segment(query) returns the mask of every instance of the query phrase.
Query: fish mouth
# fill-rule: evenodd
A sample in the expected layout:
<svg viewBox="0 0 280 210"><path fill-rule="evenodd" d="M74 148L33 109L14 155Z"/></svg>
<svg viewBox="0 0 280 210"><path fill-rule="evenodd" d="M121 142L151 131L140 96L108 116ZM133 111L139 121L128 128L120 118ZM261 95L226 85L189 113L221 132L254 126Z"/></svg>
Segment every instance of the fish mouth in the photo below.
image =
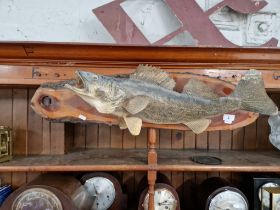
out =
<svg viewBox="0 0 280 210"><path fill-rule="evenodd" d="M65 84L65 87L74 91L74 92L83 93L87 91L88 91L88 87L86 82L83 76L80 71L76 71L75 74L75 78L76 80L74 84L73 85L67 84Z"/></svg>

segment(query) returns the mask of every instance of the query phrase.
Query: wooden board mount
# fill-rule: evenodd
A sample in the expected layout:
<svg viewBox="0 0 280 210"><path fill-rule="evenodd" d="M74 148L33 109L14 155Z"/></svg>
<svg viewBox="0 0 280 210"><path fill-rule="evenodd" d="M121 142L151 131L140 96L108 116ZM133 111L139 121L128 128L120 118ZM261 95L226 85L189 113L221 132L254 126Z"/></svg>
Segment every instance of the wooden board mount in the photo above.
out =
<svg viewBox="0 0 280 210"><path fill-rule="evenodd" d="M118 124L118 119L113 116L98 113L95 109L85 102L77 95L71 91L62 87L66 83L72 83L76 81L70 79L69 81L46 85L38 89L32 99L31 104L32 108L40 115L45 118L52 120L59 120L64 121L79 122L83 121L110 124L108 125ZM176 82L175 91L181 92L184 86L190 78L195 78L205 83L221 96L229 95L234 90L234 85L220 80L207 77L190 74L172 74ZM235 115L235 121L231 124L225 124L223 120L223 115L216 116L211 118L212 121L207 131L221 130L230 130L245 126L253 122L257 119L258 115L259 114L255 113L238 110L231 113ZM175 125L165 124L160 125L148 123L144 123L142 127L183 130L190 130L187 126L179 124Z"/></svg>

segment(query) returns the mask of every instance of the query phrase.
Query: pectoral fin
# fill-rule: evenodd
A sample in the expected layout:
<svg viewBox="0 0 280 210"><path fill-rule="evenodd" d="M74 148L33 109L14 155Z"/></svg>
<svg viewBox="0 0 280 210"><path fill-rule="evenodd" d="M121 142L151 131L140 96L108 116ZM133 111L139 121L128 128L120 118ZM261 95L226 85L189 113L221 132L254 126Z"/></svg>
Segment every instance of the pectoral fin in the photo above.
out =
<svg viewBox="0 0 280 210"><path fill-rule="evenodd" d="M119 118L119 128L122 129L122 130L127 128L127 126L125 120L123 118Z"/></svg>
<svg viewBox="0 0 280 210"><path fill-rule="evenodd" d="M134 98L128 100L124 106L125 109L131 114L136 114L140 112L146 108L149 103L149 97L145 96L137 96L133 97Z"/></svg>
<svg viewBox="0 0 280 210"><path fill-rule="evenodd" d="M193 121L182 123L184 124L190 128L195 134L197 134L201 133L207 129L211 122L211 120L209 119L201 119Z"/></svg>
<svg viewBox="0 0 280 210"><path fill-rule="evenodd" d="M142 125L142 120L140 118L134 117L124 117L124 120L128 128L128 129L132 135L136 135L135 136L140 134L141 129Z"/></svg>

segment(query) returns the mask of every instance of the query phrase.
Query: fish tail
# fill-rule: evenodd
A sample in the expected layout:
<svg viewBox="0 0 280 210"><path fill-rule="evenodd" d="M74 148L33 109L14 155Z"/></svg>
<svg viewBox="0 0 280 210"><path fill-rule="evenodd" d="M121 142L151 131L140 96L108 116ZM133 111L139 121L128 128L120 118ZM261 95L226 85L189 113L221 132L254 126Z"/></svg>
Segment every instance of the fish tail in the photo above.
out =
<svg viewBox="0 0 280 210"><path fill-rule="evenodd" d="M241 109L266 115L273 115L278 114L278 109L274 102L273 102L267 94L265 89L264 84L261 73L255 70L250 70L248 71L247 71L244 77L239 82L231 96L238 97L241 101Z"/></svg>

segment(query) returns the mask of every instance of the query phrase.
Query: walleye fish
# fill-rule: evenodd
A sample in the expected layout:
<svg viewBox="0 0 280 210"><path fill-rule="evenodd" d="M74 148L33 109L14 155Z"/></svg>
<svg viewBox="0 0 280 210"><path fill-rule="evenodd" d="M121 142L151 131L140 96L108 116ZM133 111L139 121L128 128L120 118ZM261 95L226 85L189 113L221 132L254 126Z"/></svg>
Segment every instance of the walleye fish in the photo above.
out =
<svg viewBox="0 0 280 210"><path fill-rule="evenodd" d="M271 132L269 136L269 141L270 139L271 144L279 150L280 150L280 116L278 115L274 115L269 117L268 122L270 126L271 130Z"/></svg>
<svg viewBox="0 0 280 210"><path fill-rule="evenodd" d="M130 74L128 78L105 76L93 73L81 71L76 72L77 78L82 86L78 87L66 83L65 87L73 91L89 104L97 109L98 113L111 114L119 117L119 125L122 130L128 128L132 135L139 135L142 125L142 121L157 124L175 124L182 123L189 127L196 134L200 133L207 129L211 121L211 117L240 109L267 115L274 115L278 113L278 108L266 93L261 73L255 70L249 70L237 85L233 93L226 97L220 97L210 88L204 83L198 80L192 79L187 83L181 93L174 91L175 81L165 72L155 67L144 65L139 65L134 73Z"/></svg>

